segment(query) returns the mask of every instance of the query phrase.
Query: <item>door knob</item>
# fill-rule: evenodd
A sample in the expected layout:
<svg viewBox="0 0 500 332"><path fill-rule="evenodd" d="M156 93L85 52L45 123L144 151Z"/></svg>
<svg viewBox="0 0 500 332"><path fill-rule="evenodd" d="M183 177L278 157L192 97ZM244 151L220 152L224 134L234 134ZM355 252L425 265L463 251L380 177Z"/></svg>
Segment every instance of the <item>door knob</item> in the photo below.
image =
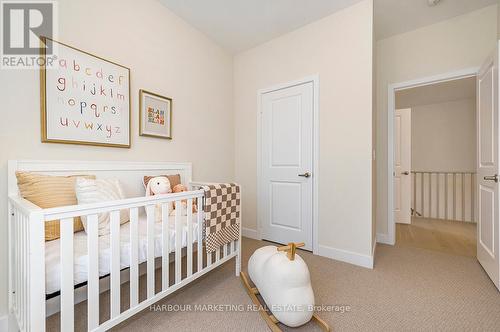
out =
<svg viewBox="0 0 500 332"><path fill-rule="evenodd" d="M305 174L298 174L298 176L307 178L311 176L312 175L308 172L303 173Z"/></svg>
<svg viewBox="0 0 500 332"><path fill-rule="evenodd" d="M490 181L498 182L499 178L498 180L498 174L493 175L495 176L484 176L484 178L482 179Z"/></svg>
<svg viewBox="0 0 500 332"><path fill-rule="evenodd" d="M409 175L410 174L409 171L405 171L405 172L400 173L403 175Z"/></svg>

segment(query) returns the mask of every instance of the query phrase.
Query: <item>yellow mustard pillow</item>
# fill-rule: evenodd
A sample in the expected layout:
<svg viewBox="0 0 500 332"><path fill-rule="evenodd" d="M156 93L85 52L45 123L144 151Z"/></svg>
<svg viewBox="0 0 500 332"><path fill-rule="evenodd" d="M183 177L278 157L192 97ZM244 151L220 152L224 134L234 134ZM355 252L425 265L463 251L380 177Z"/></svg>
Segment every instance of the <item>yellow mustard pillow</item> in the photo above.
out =
<svg viewBox="0 0 500 332"><path fill-rule="evenodd" d="M89 179L95 179L95 176L89 175L58 176L54 176L28 172L18 171L16 174L19 190L22 197L41 208L49 208L72 205L77 205L77 200L75 190L75 182L77 177L83 177ZM55 240L60 237L59 219L45 222L45 241ZM74 218L74 232L76 232L84 230L80 217Z"/></svg>

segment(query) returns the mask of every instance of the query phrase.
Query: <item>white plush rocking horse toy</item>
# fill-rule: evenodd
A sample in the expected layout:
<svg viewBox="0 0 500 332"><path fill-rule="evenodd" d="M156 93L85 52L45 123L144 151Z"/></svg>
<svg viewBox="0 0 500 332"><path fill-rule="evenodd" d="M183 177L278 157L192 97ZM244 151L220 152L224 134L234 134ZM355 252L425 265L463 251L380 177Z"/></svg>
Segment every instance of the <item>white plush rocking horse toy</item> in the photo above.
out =
<svg viewBox="0 0 500 332"><path fill-rule="evenodd" d="M298 327L308 322L312 319L316 321L324 331L330 331L330 327L314 313L314 294L312 289L308 267L301 257L296 254L296 248L304 245L304 243L290 243L286 246L279 247L267 246L257 249L249 259L248 270L251 279L256 287L252 287L245 273L241 272L240 276L253 302L261 308L260 312L271 331L276 332L282 331L277 324L281 323L290 327ZM257 295L260 295L272 314L263 309Z"/></svg>

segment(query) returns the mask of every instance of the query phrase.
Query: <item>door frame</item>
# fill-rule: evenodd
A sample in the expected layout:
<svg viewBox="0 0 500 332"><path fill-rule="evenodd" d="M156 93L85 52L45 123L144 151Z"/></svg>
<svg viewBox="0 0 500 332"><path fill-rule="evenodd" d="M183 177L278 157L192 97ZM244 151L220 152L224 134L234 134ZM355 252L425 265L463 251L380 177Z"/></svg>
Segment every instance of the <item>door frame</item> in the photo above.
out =
<svg viewBox="0 0 500 332"><path fill-rule="evenodd" d="M389 84L388 89L387 144L387 166L387 214L388 234L377 234L377 242L391 245L395 245L395 229L396 227L394 215L394 191L393 184L394 162L394 127L395 105L395 95L397 91L418 87L462 79L477 76L480 68L478 66L437 75L426 77L404 82Z"/></svg>
<svg viewBox="0 0 500 332"><path fill-rule="evenodd" d="M262 208L261 197L259 194L262 190L262 186L261 182L262 176L262 166L261 162L262 146L261 128L262 126L262 108L261 97L263 94L292 87L308 83L313 83L313 89L313 159L312 157L313 166L312 173L313 171L312 182L313 189L312 198L312 209L313 213L312 224L312 242L313 254L318 254L318 232L319 210L319 193L318 189L319 181L319 96L319 75L315 74L301 79L275 85L257 91L257 179L257 235L258 239L262 239Z"/></svg>

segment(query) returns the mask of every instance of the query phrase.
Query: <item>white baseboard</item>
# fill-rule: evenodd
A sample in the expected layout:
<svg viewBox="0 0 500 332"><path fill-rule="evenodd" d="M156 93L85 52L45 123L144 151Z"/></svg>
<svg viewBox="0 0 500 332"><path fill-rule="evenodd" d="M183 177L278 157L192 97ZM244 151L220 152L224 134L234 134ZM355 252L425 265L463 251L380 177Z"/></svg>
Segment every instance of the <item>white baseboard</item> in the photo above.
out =
<svg viewBox="0 0 500 332"><path fill-rule="evenodd" d="M253 229L243 227L242 230L242 236L245 237L257 240L261 240L260 236L258 231Z"/></svg>
<svg viewBox="0 0 500 332"><path fill-rule="evenodd" d="M319 245L317 254L321 256L341 261L366 268L373 269L373 256L361 254L340 249L330 247L322 245Z"/></svg>
<svg viewBox="0 0 500 332"><path fill-rule="evenodd" d="M348 251L321 245L319 245L316 253L314 254L321 256L341 261L360 266L372 269L373 267L373 261L375 249L376 246L373 247L372 255L364 255ZM261 240L260 233L256 230L252 229L243 227L242 230L242 236L245 237L257 240Z"/></svg>
<svg viewBox="0 0 500 332"><path fill-rule="evenodd" d="M381 243L390 245L394 245L394 244L390 239L388 234L378 233L377 232L376 238L378 243Z"/></svg>

